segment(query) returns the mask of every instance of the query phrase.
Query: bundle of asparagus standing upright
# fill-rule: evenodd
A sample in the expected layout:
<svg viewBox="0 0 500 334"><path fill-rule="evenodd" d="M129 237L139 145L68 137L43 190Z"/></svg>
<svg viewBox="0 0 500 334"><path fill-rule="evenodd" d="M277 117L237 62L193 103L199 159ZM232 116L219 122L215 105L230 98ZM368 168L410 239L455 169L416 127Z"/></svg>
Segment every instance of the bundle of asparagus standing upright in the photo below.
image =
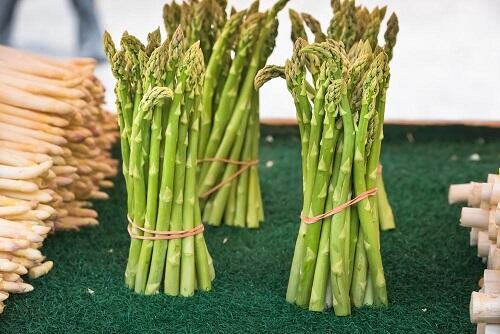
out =
<svg viewBox="0 0 500 334"><path fill-rule="evenodd" d="M137 293L150 294L158 293L163 282L163 291L169 295L192 296L195 290L209 291L214 275L213 265L204 240L196 183L196 167L199 138L201 93L205 71L203 55L198 41L186 48L189 39L184 36L184 28L180 26L162 44L158 30L148 35L148 43L145 47L137 38L125 33L121 40L122 50L116 50L109 34L104 35L105 49L117 81L116 86L117 106L121 136L123 171L127 188L129 231L131 238L129 257L125 274L125 284Z"/></svg>
<svg viewBox="0 0 500 334"><path fill-rule="evenodd" d="M104 95L102 85L93 75L95 61L91 59L58 60L6 47L0 47L0 312L3 308L3 301L12 293L28 292L33 289L32 285L23 282L22 275L28 274L34 279L50 271L54 263L46 260L39 249L51 229L78 229L83 226L97 224L97 212L91 209L89 200L108 198L99 188L114 186L108 178L115 175L117 161L111 158L109 150L118 137L115 117L102 109Z"/></svg>
<svg viewBox="0 0 500 334"><path fill-rule="evenodd" d="M294 43L299 36L307 41L306 25L312 33L316 42L321 42L328 38L342 42L346 50L350 50L353 45L360 41L367 41L373 50L377 47L379 33L381 29L381 24L384 19L387 7L376 7L371 11L367 8L361 5L356 5L354 0L332 0L333 15L326 33L322 31L320 23L313 17L306 13L298 13L292 9L288 12L292 23L292 31L291 38ZM378 211L378 222L382 230L390 230L395 228L395 221L385 188L382 173L382 165L379 165L378 176L376 179L377 192L375 199ZM392 59L392 53L396 42L396 38L399 30L397 17L394 12L387 21L387 29L384 36L386 44L384 49L387 54L389 61ZM376 147L377 150L381 148Z"/></svg>
<svg viewBox="0 0 500 334"><path fill-rule="evenodd" d="M207 65L205 80L202 91L201 114L201 123L198 154L199 192L203 214L203 221L211 225L219 226L223 222L228 225L241 227L258 228L264 217L258 173L259 117L259 95L252 85L258 70L263 67L274 48L278 25L277 14L289 0L279 0L269 11L259 13L259 1L254 1L246 10L238 11L232 8L230 18L226 17L226 2L222 0L185 1L181 6L175 3L164 5L164 18L167 31L172 31L179 23L185 28L191 41L200 40Z"/></svg>
<svg viewBox="0 0 500 334"><path fill-rule="evenodd" d="M308 44L303 26L299 25L298 15L292 14L294 24L293 33L296 38L293 55L283 66L267 66L258 73L255 83L258 88L269 79L280 76L285 78L295 104L301 139L301 148L304 198L299 231L295 247L286 297L288 302L320 312L332 305L336 315L345 316L351 314L351 305L358 307L365 305L387 305L386 285L381 256L378 219L382 214L374 196L380 192L378 179L386 94L389 82L389 56L395 43L397 28L396 15L391 17L386 35L386 44L383 48L376 45L376 35L361 34L360 40L356 40L360 27L351 23L354 18L335 15L328 34L322 34L317 22L308 15L306 21L315 33L315 43ZM347 0L343 5L355 10L353 2ZM368 24L366 31L373 29L374 24ZM343 31L341 39L335 30Z"/></svg>
<svg viewBox="0 0 500 334"><path fill-rule="evenodd" d="M479 283L480 290L472 292L469 309L471 322L477 324L477 333L500 333L500 250L500 174L488 174L486 182L472 182L464 184L452 184L449 189L449 203L453 204L466 201L467 207L462 207L460 219L461 226L470 228L470 246L477 246L477 256L482 258L487 267Z"/></svg>

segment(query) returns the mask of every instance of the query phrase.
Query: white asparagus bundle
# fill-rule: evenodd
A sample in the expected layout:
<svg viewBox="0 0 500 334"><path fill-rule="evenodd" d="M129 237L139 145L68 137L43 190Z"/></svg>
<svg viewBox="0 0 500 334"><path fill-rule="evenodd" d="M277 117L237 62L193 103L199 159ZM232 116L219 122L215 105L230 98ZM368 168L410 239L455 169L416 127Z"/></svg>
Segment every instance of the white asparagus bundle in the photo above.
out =
<svg viewBox="0 0 500 334"><path fill-rule="evenodd" d="M477 323L477 333L500 334L500 239L498 235L500 231L500 176L496 174L489 174L485 183L474 182L463 184L451 185L449 191L449 204L466 202L468 206L461 209L460 225L471 229L470 234L470 246L477 246L477 255L483 259L487 266L479 285L481 289L477 292L472 292L470 304L470 318L472 323Z"/></svg>
<svg viewBox="0 0 500 334"><path fill-rule="evenodd" d="M104 97L103 85L93 75L95 60L84 58L59 60L0 46L0 314L10 293L22 293L31 291L34 287L23 282L21 276L28 274L33 279L49 273L53 266L53 261L46 261L40 249L52 229L77 229L98 224L97 212L92 209L89 200L109 198L101 189L113 187L112 177L117 174L118 162L111 157L110 149L119 138L116 116L103 109Z"/></svg>

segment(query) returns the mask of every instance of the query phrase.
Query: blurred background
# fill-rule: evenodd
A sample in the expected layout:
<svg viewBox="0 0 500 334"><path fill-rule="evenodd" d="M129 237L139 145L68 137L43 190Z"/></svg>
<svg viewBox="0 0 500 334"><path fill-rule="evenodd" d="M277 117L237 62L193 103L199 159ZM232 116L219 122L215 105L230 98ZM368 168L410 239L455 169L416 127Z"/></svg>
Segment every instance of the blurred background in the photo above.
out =
<svg viewBox="0 0 500 334"><path fill-rule="evenodd" d="M391 66L391 80L387 101L386 119L394 122L405 121L500 121L500 0L469 1L465 0L426 0L416 1L356 0L370 7L388 5L388 17L394 10L399 17L400 31ZM70 56L78 54L78 22L72 0L20 0L13 14L11 45L22 48L59 56ZM166 0L94 0L101 31L106 28L117 41L125 29L145 41L147 33L160 26L163 33L162 7ZM293 119L295 115L291 99L283 80L274 80L261 90L261 118L266 119ZM268 63L281 64L291 54L290 27L288 13L285 9L280 15L280 27L277 45ZM326 29L331 16L330 0L291 0L288 7L314 15ZM109 108L113 109L114 103L113 91L114 81L107 63L102 62L97 73L106 85ZM228 0L238 9L248 6L251 0ZM274 0L261 0L261 8L270 8Z"/></svg>

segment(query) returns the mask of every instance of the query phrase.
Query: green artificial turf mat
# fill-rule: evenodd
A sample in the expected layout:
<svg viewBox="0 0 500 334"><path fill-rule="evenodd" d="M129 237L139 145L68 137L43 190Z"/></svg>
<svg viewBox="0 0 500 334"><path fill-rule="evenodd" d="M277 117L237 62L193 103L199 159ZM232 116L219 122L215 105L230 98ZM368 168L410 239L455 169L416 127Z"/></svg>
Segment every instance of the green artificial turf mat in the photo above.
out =
<svg viewBox="0 0 500 334"><path fill-rule="evenodd" d="M42 333L314 333L473 333L475 328L469 323L468 306L471 291L475 289L484 268L474 249L468 246L469 231L458 226L460 207L447 205L448 184L485 180L487 173L499 170L500 131L493 129L457 127L415 127L387 126L382 158L386 185L397 221L397 230L382 234L382 251L389 292L390 306L381 309L367 308L354 310L352 317L338 318L331 312L313 313L289 304L284 299L301 207L301 182L298 132L292 127L262 127L260 174L267 219L260 230L250 230L226 227L208 228L205 233L209 249L214 259L217 276L211 293L198 293L192 298L171 298L164 295L140 296L124 288L123 277L128 251L129 237L126 231L125 187L120 176L109 201L96 203L101 223L99 227L85 229L79 232L61 232L47 240L43 251L56 265L48 275L33 282L35 290L27 295L14 295L6 301L7 307L0 319L0 334ZM474 153L480 154L480 161L470 161L469 156ZM271 169L264 166L269 159L275 162ZM275 137L271 144L265 140L268 135Z"/></svg>

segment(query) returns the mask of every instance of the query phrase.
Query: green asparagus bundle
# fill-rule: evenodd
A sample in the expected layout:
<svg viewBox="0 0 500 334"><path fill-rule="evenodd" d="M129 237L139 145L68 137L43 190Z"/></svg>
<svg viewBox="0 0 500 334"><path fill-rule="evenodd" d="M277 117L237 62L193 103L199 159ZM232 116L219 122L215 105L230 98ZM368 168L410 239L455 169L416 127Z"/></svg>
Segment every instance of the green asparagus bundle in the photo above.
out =
<svg viewBox="0 0 500 334"><path fill-rule="evenodd" d="M194 41L200 39L208 66L202 91L200 136L198 152L199 194L201 201L203 222L219 227L223 221L228 225L252 228L258 228L264 217L257 164L259 154L258 149L260 133L259 128L259 96L253 85L256 72L263 67L274 48L278 25L277 14L289 0L280 0L267 12L259 12L259 1L254 1L248 9L241 11L231 10L232 14L228 19L225 15L226 1L216 0L185 1L181 6L173 3L164 7L165 28L170 31L179 23L189 26L187 35Z"/></svg>
<svg viewBox="0 0 500 334"><path fill-rule="evenodd" d="M348 51L342 42L326 37L311 44L297 35L292 56L283 67L266 66L256 75L255 86L259 87L272 78L280 76L285 78L294 101L301 139L301 147L303 182L303 205L300 225L293 258L286 297L287 301L314 311L321 311L331 306L337 316L351 315L351 306L358 307L365 305L387 305L386 285L380 250L379 226L377 222L379 214L374 195L380 190L377 179L384 118L385 98L389 80L388 54L383 48L371 46L370 40L356 41ZM300 35L302 29L295 27L292 33Z"/></svg>
<svg viewBox="0 0 500 334"><path fill-rule="evenodd" d="M298 13L291 9L289 13L292 24L291 41L295 42L299 37L308 40L305 26L309 28L314 37L314 42L322 42L329 38L343 43L345 49L350 55L358 51L356 45L362 42L369 43L373 51L378 47L378 36L381 29L381 24L385 16L387 8L385 6L381 8L376 7L371 11L365 7L356 5L354 0L332 0L333 15L326 33L323 32L320 23L310 15L306 13ZM369 186L377 186L378 191L373 202L378 208L377 220L382 230L388 230L396 228L394 218L384 185L381 166L369 166L372 175ZM384 50L390 62L399 29L397 16L394 12L387 21L387 28L384 35L385 41ZM380 140L376 141L374 149L380 156L380 143L383 138L383 132L380 128ZM308 65L312 75L316 79L318 67L313 65ZM385 109L385 98L381 103L381 114Z"/></svg>
<svg viewBox="0 0 500 334"><path fill-rule="evenodd" d="M125 33L121 40L121 50L117 50L108 33L104 37L105 49L117 81L115 90L121 135L121 146L123 162L123 172L127 188L129 229L131 243L125 277L126 286L140 294L153 294L158 292L163 281L164 292L169 295L192 296L195 290L210 291L214 274L213 265L204 240L197 191L196 168L199 136L201 92L205 71L203 55L199 42L192 44L186 51L184 33L180 27L162 44L159 29L149 34L146 47L134 36Z"/></svg>

